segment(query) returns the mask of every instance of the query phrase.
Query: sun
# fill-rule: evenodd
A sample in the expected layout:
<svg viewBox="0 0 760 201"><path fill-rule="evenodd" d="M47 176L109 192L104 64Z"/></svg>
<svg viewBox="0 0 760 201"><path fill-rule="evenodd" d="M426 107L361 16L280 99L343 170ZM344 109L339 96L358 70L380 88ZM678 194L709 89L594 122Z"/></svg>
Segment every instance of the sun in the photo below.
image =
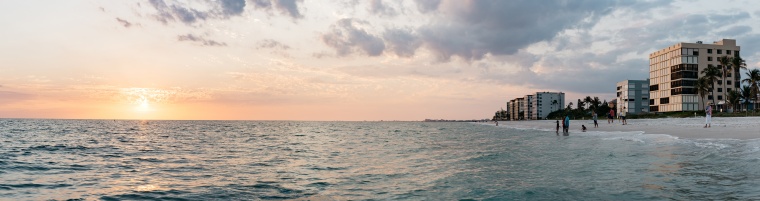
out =
<svg viewBox="0 0 760 201"><path fill-rule="evenodd" d="M148 99L143 96L141 96L140 99L137 100L137 105L136 107L137 111L143 112L147 112L151 111L151 109L150 104Z"/></svg>

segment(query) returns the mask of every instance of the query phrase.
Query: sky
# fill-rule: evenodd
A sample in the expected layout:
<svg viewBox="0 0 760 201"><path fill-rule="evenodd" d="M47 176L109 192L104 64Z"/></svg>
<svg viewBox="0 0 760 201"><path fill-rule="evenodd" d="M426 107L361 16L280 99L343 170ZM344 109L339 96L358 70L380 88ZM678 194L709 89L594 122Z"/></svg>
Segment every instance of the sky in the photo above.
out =
<svg viewBox="0 0 760 201"><path fill-rule="evenodd" d="M724 38L736 39L749 68L758 68L760 62L760 1L583 0L566 1L500 0L355 0L333 1L294 0L151 0L143 1L42 0L38 1L0 1L0 118L145 119L294 120L353 121L447 119L489 119L511 99L539 91L562 91L571 101L587 96L610 100L615 97L615 83L628 79L646 79L648 75L648 54L679 42L718 41Z"/></svg>

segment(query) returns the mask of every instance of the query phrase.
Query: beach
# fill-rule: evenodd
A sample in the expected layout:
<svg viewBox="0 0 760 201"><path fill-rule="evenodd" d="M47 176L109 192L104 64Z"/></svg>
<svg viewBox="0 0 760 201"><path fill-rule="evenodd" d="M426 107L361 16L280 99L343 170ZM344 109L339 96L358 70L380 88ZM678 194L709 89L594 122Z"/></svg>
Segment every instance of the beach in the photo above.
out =
<svg viewBox="0 0 760 201"><path fill-rule="evenodd" d="M629 132L640 131L646 134L665 134L686 139L755 139L760 138L760 117L712 117L712 124L710 128L703 128L706 119L702 116L694 118L674 118L652 119L631 119L627 120L627 125L622 125L621 119L616 119L614 123L608 124L607 119L598 119L599 128L594 128L593 121L589 119L573 120L570 121L570 134L581 132L581 125L587 126L587 132ZM554 130L556 127L556 120L535 120L533 121L500 121L498 126L504 126L516 128L527 129Z"/></svg>

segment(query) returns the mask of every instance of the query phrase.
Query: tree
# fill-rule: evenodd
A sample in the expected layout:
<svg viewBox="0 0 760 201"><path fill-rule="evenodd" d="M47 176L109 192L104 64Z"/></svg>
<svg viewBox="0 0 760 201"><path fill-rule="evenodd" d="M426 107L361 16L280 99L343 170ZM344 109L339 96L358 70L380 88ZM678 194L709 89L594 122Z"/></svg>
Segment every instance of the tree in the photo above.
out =
<svg viewBox="0 0 760 201"><path fill-rule="evenodd" d="M739 104L741 99L741 95L739 91L733 90L729 92L728 92L726 97L727 105L731 107L731 108L735 108L734 106L740 105Z"/></svg>
<svg viewBox="0 0 760 201"><path fill-rule="evenodd" d="M744 108L748 110L749 109L748 105L749 106L750 101L754 99L753 92L752 94L752 89L750 86L744 85L741 89L741 99L742 99L744 104Z"/></svg>
<svg viewBox="0 0 760 201"><path fill-rule="evenodd" d="M567 105L566 110L567 112L568 110L568 112L572 110L573 106L573 103L571 102Z"/></svg>
<svg viewBox="0 0 760 201"><path fill-rule="evenodd" d="M602 103L598 97L594 97L592 100L591 106L592 106L595 111L599 108ZM597 113L599 113L598 111Z"/></svg>
<svg viewBox="0 0 760 201"><path fill-rule="evenodd" d="M700 101L706 104L705 99L706 94L710 92L711 83L707 77L700 77L695 84L695 89L700 96L702 101ZM702 108L706 107L706 105L702 105Z"/></svg>
<svg viewBox="0 0 760 201"><path fill-rule="evenodd" d="M583 100L586 105L587 105L587 109L593 111L594 111L595 107L593 104L593 100L590 96L586 96Z"/></svg>
<svg viewBox="0 0 760 201"><path fill-rule="evenodd" d="M721 81L721 85L724 86L726 86L725 83L727 73L731 71L732 67L731 59L727 56L721 56L723 57L718 57L717 60L720 64L720 68L721 72L720 76L722 77ZM727 89L725 89L726 87L724 87L723 92L723 97L727 98L726 95Z"/></svg>
<svg viewBox="0 0 760 201"><path fill-rule="evenodd" d="M745 62L740 56L735 56L737 57L733 57L730 62L733 67L737 70L741 69L748 70L747 66Z"/></svg>
<svg viewBox="0 0 760 201"><path fill-rule="evenodd" d="M578 99L577 102L577 110L581 112L584 110L584 102L580 99Z"/></svg>
<svg viewBox="0 0 760 201"><path fill-rule="evenodd" d="M741 83L746 83L750 87L752 94L752 99L756 107L757 105L758 95L760 91L760 70L756 69L752 69L747 72L746 73L747 78L743 79Z"/></svg>
<svg viewBox="0 0 760 201"><path fill-rule="evenodd" d="M715 88L714 87L716 80L717 82L718 77L722 76L720 70L716 67L714 65L708 64L708 67L702 70L703 77L710 83L710 87L709 92L712 95L714 95L713 92ZM713 98L714 101L714 96Z"/></svg>

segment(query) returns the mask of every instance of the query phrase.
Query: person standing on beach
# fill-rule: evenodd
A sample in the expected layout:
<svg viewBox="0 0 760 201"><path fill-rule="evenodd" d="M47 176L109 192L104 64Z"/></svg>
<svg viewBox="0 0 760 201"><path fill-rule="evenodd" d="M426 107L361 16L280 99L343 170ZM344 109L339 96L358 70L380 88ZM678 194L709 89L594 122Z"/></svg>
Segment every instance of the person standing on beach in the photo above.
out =
<svg viewBox="0 0 760 201"><path fill-rule="evenodd" d="M622 125L627 125L627 123L626 119L625 114L621 112L619 116L620 116L622 123Z"/></svg>
<svg viewBox="0 0 760 201"><path fill-rule="evenodd" d="M598 116L596 112L592 112L592 117L594 124L595 128L598 128L598 124L597 122Z"/></svg>
<svg viewBox="0 0 760 201"><path fill-rule="evenodd" d="M558 119L556 122L556 130L557 136L560 128L560 127Z"/></svg>
<svg viewBox="0 0 760 201"><path fill-rule="evenodd" d="M614 110L610 109L609 113L608 114L608 124L610 123L614 123Z"/></svg>
<svg viewBox="0 0 760 201"><path fill-rule="evenodd" d="M712 107L711 106L712 103L709 103L706 108L705 110L706 114L706 118L705 120L706 124L705 124L704 128L710 128L711 124Z"/></svg>

